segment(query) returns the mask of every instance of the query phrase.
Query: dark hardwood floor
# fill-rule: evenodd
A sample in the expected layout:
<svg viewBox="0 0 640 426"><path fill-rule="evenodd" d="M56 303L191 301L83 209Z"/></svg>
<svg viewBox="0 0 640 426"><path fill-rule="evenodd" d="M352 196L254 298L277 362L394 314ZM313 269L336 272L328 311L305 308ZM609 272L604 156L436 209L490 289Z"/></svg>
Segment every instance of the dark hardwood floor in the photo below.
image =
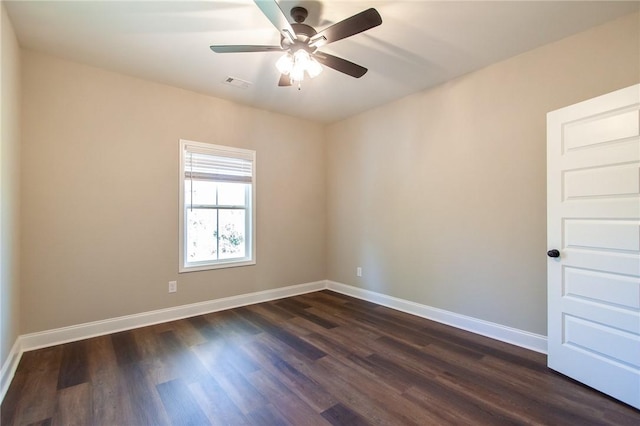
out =
<svg viewBox="0 0 640 426"><path fill-rule="evenodd" d="M432 425L453 424L478 425L523 424L568 425L640 425L640 412L549 370L543 355L329 291L323 291L79 341L25 353L2 405L0 421L1 425L244 425Z"/></svg>

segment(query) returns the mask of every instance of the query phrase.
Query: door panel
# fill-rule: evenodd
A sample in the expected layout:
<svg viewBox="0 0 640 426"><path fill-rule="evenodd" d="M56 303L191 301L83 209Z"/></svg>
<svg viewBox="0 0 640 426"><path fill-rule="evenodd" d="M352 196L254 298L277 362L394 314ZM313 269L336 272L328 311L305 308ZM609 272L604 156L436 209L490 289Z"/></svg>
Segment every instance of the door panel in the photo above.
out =
<svg viewBox="0 0 640 426"><path fill-rule="evenodd" d="M612 253L614 252L605 253L593 251L565 248L562 253L562 257L560 261L549 261L556 263L563 263L561 271L566 267L584 268L599 271L607 271L633 277L637 277L640 266L637 255L622 253ZM555 263L552 269L556 272ZM558 280L554 275L554 281Z"/></svg>
<svg viewBox="0 0 640 426"><path fill-rule="evenodd" d="M549 113L547 117L548 215L548 249L559 249L560 258L548 258L548 366L640 409L640 85L625 89Z"/></svg>
<svg viewBox="0 0 640 426"><path fill-rule="evenodd" d="M568 174L584 168L603 166L601 165L606 164L615 165L622 164L632 165L639 160L640 153L637 148L637 137L615 141L609 143L591 147L593 149L575 150L562 153L564 163ZM598 153L598 157L593 156L594 148Z"/></svg>
<svg viewBox="0 0 640 426"><path fill-rule="evenodd" d="M640 127L638 119L638 111L632 111L634 110L621 113L617 112L597 115L599 116L586 118L574 123L567 123L564 127L564 146L566 151L587 147L593 145L627 138L639 135Z"/></svg>
<svg viewBox="0 0 640 426"><path fill-rule="evenodd" d="M604 304L617 305L623 307L634 309L640 309L640 278L623 275L595 271L564 266L564 291L563 295L566 297L574 297L599 301Z"/></svg>
<svg viewBox="0 0 640 426"><path fill-rule="evenodd" d="M625 332L615 328L606 326L594 321L589 321L577 316L565 315L565 332L564 345L576 347L600 357L607 358L607 362L616 364L620 364L623 369L626 363L632 368L637 369L640 365L638 354L640 353L640 340L637 334Z"/></svg>
<svg viewBox="0 0 640 426"><path fill-rule="evenodd" d="M571 312L577 318L587 318L591 321L598 324L605 324L613 329L634 333L640 332L640 325L637 320L637 314L632 308L626 307L618 307L597 301L584 299L573 296L565 296L566 300L565 304L567 312ZM635 353L634 356L640 359Z"/></svg>
<svg viewBox="0 0 640 426"><path fill-rule="evenodd" d="M635 165L616 165L618 166L592 168L579 170L574 170L564 173L563 178L564 199L568 200L585 197L604 197L628 195L631 196L640 194L640 168Z"/></svg>
<svg viewBox="0 0 640 426"><path fill-rule="evenodd" d="M584 248L596 250L612 250L634 252L640 251L640 222L635 221L613 220L607 220L603 219L597 220L569 219L564 219L565 241L564 245L568 248Z"/></svg>

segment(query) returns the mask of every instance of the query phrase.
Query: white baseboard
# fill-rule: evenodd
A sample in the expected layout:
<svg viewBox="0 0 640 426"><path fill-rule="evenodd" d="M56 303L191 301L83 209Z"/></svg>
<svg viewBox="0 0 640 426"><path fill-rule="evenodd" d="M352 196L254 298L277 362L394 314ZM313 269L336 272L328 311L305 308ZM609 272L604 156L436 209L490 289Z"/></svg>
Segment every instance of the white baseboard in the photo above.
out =
<svg viewBox="0 0 640 426"><path fill-rule="evenodd" d="M458 328L541 353L547 353L547 337L545 336L509 327L495 323L471 317L401 299L333 281L327 281L327 289L371 302Z"/></svg>
<svg viewBox="0 0 640 426"><path fill-rule="evenodd" d="M37 349L122 331L180 319L204 314L273 300L326 289L326 280L315 282L285 287L196 303L124 316L22 335L18 337L9 355L0 372L0 403L4 398L5 394L14 376L18 364L24 352Z"/></svg>
<svg viewBox="0 0 640 426"><path fill-rule="evenodd" d="M180 319L233 308L297 295L321 290L326 288L326 281L314 282L224 298L163 309L82 324L34 333L20 336L22 350L27 351L117 332Z"/></svg>
<svg viewBox="0 0 640 426"><path fill-rule="evenodd" d="M2 401L14 375L23 352L112 333L214 312L327 289L442 323L545 354L548 339L544 336L432 307L332 281L318 281L309 283L207 301L87 323L19 336L12 348L10 354L0 370L0 401Z"/></svg>
<svg viewBox="0 0 640 426"><path fill-rule="evenodd" d="M23 352L21 345L21 340L19 336L14 343L0 371L0 403L2 402L16 371Z"/></svg>

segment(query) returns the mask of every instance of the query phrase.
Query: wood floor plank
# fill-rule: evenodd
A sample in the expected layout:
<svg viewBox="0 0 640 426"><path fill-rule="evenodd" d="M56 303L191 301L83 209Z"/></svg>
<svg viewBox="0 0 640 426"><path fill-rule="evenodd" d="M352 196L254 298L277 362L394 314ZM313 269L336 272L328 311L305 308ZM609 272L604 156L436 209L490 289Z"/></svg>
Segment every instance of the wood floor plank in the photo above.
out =
<svg viewBox="0 0 640 426"><path fill-rule="evenodd" d="M352 366L345 366L329 357L322 358L312 363L296 351L287 351L278 346L283 344L271 336L267 336L262 339L272 347L278 349L279 355L297 370L326 389L339 401L355 410L367 418L370 423L378 425L401 424L421 424L417 422L408 420L402 411L407 411L404 402L393 396L386 384L375 381L373 377L360 375ZM387 402L381 404L381 400Z"/></svg>
<svg viewBox="0 0 640 426"><path fill-rule="evenodd" d="M228 352L223 351L219 352L217 356L212 356L205 345L198 345L194 350L211 375L234 403L241 411L245 415L262 407L268 404L268 399L256 390L254 386L239 372L235 368L228 358ZM234 350L230 347L229 350Z"/></svg>
<svg viewBox="0 0 640 426"><path fill-rule="evenodd" d="M213 324L208 321L204 316L196 316L187 319L198 332L207 340L214 340L221 337L222 333L215 328Z"/></svg>
<svg viewBox="0 0 640 426"><path fill-rule="evenodd" d="M286 299L275 304L279 307L289 312L294 316L300 317L306 320L316 324L324 328L329 329L334 328L339 325L331 321L327 320L308 311L307 308L310 305L302 304L297 304L294 300Z"/></svg>
<svg viewBox="0 0 640 426"><path fill-rule="evenodd" d="M159 333L158 339L162 347L160 359L164 362L173 373L174 377L182 379L189 383L198 380L209 373L198 357L180 340L172 330Z"/></svg>
<svg viewBox="0 0 640 426"><path fill-rule="evenodd" d="M462 398L470 399L475 401L474 407L479 407L495 416L510 418L512 413L521 413L525 411L524 415L535 420L541 420L541 405L536 396L526 392L518 392L517 388L500 381L498 377L490 375L483 375L481 369L473 368L470 364L468 369L462 364L451 363L451 359L441 358L432 354L387 337L382 337L377 342L383 341L389 344L389 350L371 355L368 359L376 365L380 370L391 370L395 376L404 376L408 382L415 386L430 390L437 389L442 392L436 384L442 385L459 396L458 400ZM474 383L476 388L464 388L459 382ZM527 401L522 406L518 405L520 401ZM456 377L455 381L449 381L450 377ZM398 358L398 352L405 355Z"/></svg>
<svg viewBox="0 0 640 426"><path fill-rule="evenodd" d="M92 411L91 386L89 382L84 382L74 386L68 386L60 389L57 393L57 402L56 411L51 423L55 426L61 425L68 426L84 426L92 423Z"/></svg>
<svg viewBox="0 0 640 426"><path fill-rule="evenodd" d="M270 302L276 304L277 306L284 307L288 307L289 309L300 310L305 310L311 308L312 305L307 304L300 299L292 298L286 298L284 299L280 299Z"/></svg>
<svg viewBox="0 0 640 426"><path fill-rule="evenodd" d="M122 396L129 399L131 406L131 413L128 413L133 423L143 425L165 425L169 423L166 413L162 406L159 396L155 390L154 384L148 380L140 363L132 363L121 367L126 385L125 392Z"/></svg>
<svg viewBox="0 0 640 426"><path fill-rule="evenodd" d="M227 310L205 315L204 316L209 322L213 324L216 330L220 330L226 338L234 337L245 338L253 336L262 332L262 330L243 318L236 312L233 310Z"/></svg>
<svg viewBox="0 0 640 426"><path fill-rule="evenodd" d="M98 369L90 373L92 414L90 425L95 426L105 425L103 426L126 424L133 410L128 397L122 397L128 395L128 391L125 379L118 368L114 369Z"/></svg>
<svg viewBox="0 0 640 426"><path fill-rule="evenodd" d="M23 356L11 384L6 393L0 409L0 425L4 425L13 424L18 410L19 404L26 398L22 391L24 389L26 381L30 374L24 367L24 356Z"/></svg>
<svg viewBox="0 0 640 426"><path fill-rule="evenodd" d="M166 411L173 426L204 426L210 424L206 416L193 396L184 381L180 379L170 381L156 385L157 389Z"/></svg>
<svg viewBox="0 0 640 426"><path fill-rule="evenodd" d="M631 407L626 406L624 407L615 407L614 409L610 408L605 409L602 417L603 421L603 424L614 424L620 426L637 426L639 423L638 415L638 411Z"/></svg>
<svg viewBox="0 0 640 426"><path fill-rule="evenodd" d="M544 403L572 409L586 414L594 418L601 418L606 410L608 401L602 398L602 395L559 374L550 370L545 373L541 373L525 369L520 370L518 375L513 374L512 363L488 356L474 366L477 370L482 370L486 376L497 376L519 388L525 389L552 388L554 393L538 393Z"/></svg>
<svg viewBox="0 0 640 426"><path fill-rule="evenodd" d="M443 332L437 331L431 328L421 330L427 334L440 341L446 341L450 343L454 343L468 350L472 350L485 356L490 356L501 359L525 368L531 369L532 371L543 372L547 371L546 365L541 364L521 355L516 355L502 350L492 345L488 342L487 344L477 343L471 341L467 338L462 338L455 336L449 335Z"/></svg>
<svg viewBox="0 0 640 426"><path fill-rule="evenodd" d="M86 346L86 339L81 341L73 342L62 345L62 358L58 378L57 389L59 390L84 383L88 381L88 356Z"/></svg>
<svg viewBox="0 0 640 426"><path fill-rule="evenodd" d="M62 346L56 346L24 354L18 368L28 373L22 382L20 390L22 397L18 398L15 404L11 409L14 413L12 424L28 424L45 420L54 416L57 399L57 387L59 368L62 356Z"/></svg>
<svg viewBox="0 0 640 426"><path fill-rule="evenodd" d="M310 322L300 317L295 317L279 324L282 329L292 334L307 340L307 336L312 333L320 331L318 330L323 328L322 327L312 322Z"/></svg>
<svg viewBox="0 0 640 426"><path fill-rule="evenodd" d="M305 338L322 350L338 353L344 356L351 354L356 354L365 357L369 355L373 352L370 343L372 341L369 334L360 330L355 325L351 329L344 327L335 328L329 333L323 330L310 334Z"/></svg>
<svg viewBox="0 0 640 426"><path fill-rule="evenodd" d="M130 330L127 339L131 339L131 341L126 343L132 345L132 350L136 352L131 354L132 358L134 362L146 362L151 359L161 357L163 353L163 347L160 341L159 334L167 329L164 327L159 327L155 325ZM115 341L112 341L112 346L114 346L114 352L118 349Z"/></svg>
<svg viewBox="0 0 640 426"><path fill-rule="evenodd" d="M517 419L490 408L445 387L433 381L428 386L410 387L403 393L404 397L420 406L437 418L432 424L465 424L477 426L512 426L528 424L528 422Z"/></svg>
<svg viewBox="0 0 640 426"><path fill-rule="evenodd" d="M246 310L247 309L254 311L260 314L264 317L273 322L277 324L278 323L283 322L294 317L295 315L275 304L270 302L266 302L253 305L246 306Z"/></svg>
<svg viewBox="0 0 640 426"><path fill-rule="evenodd" d="M53 418L49 418L44 420L32 423L31 423L27 426L52 426L53 422Z"/></svg>
<svg viewBox="0 0 640 426"><path fill-rule="evenodd" d="M319 381L326 377L339 384L339 388L325 381L324 385L330 389L340 400L344 404L362 416L366 416L369 421L375 424L383 424L422 425L427 423L431 419L431 414L420 409L416 404L404 398L387 383L381 380L379 376L368 374L363 374L363 370L353 363L345 363L331 357L327 357L315 362L315 379Z"/></svg>
<svg viewBox="0 0 640 426"><path fill-rule="evenodd" d="M337 403L337 399L333 396L318 383L303 374L286 361L281 358L279 348L274 348L264 342L255 340L251 345L247 345L245 348L251 355L254 360L261 365L261 368L279 378L285 386L318 412L322 412Z"/></svg>
<svg viewBox="0 0 640 426"><path fill-rule="evenodd" d="M124 424L127 419L125 413L132 413L128 399L120 398L126 391L124 379L119 368L112 342L111 335L95 337L86 341L89 382L91 383L91 394L92 414L90 423L92 426Z"/></svg>
<svg viewBox="0 0 640 426"><path fill-rule="evenodd" d="M248 417L252 425L286 426L296 426L288 423L282 415L271 405L266 405L268 406L260 407L248 413Z"/></svg>
<svg viewBox="0 0 640 426"><path fill-rule="evenodd" d="M321 413L322 417L335 426L347 425L354 426L366 426L370 424L367 421L355 412L342 404L338 403L331 407Z"/></svg>
<svg viewBox="0 0 640 426"><path fill-rule="evenodd" d="M210 377L189 385L191 391L194 397L212 425L235 425L240 426L251 424L248 420L236 405L229 397L226 391L218 384L214 378Z"/></svg>
<svg viewBox="0 0 640 426"><path fill-rule="evenodd" d="M510 423L515 424L522 420L521 418L512 418L510 410L504 409L500 403L496 404L497 398L489 398L484 393L481 398L471 393L461 392L456 386L447 386L447 383L442 381L441 374L430 371L426 369L414 368L408 368L396 362L387 359L377 354L373 354L367 359L375 365L377 369L405 381L407 384L427 392L430 395L447 395L447 399L455 406L459 408L465 407L473 413L474 418L478 417L477 420L481 420L486 417L492 420L499 419L501 423ZM498 401L506 405L509 401ZM490 391L489 396L493 396Z"/></svg>
<svg viewBox="0 0 640 426"><path fill-rule="evenodd" d="M192 322L183 320L179 320L177 321L173 321L173 326L172 330L171 330L184 347L189 347L204 343L208 340L195 327ZM203 318L200 315L199 318Z"/></svg>
<svg viewBox="0 0 640 426"><path fill-rule="evenodd" d="M285 330L271 322L263 316L246 308L242 308L237 311L242 317L291 347L313 361L326 355L325 353L301 338Z"/></svg>
<svg viewBox="0 0 640 426"><path fill-rule="evenodd" d="M124 332L115 333L111 335L112 344L118 364L122 366L125 366L129 364L139 362L143 359L139 353L134 334L130 331L126 331Z"/></svg>
<svg viewBox="0 0 640 426"><path fill-rule="evenodd" d="M348 310L338 315L346 319L350 319L364 328L368 328L375 332L384 330L386 335L418 345L426 345L433 342L433 338L420 330L407 326L399 324L397 322L382 318L374 313L369 309L355 310L360 304L353 306L349 305Z"/></svg>
<svg viewBox="0 0 640 426"><path fill-rule="evenodd" d="M297 426L326 426L330 424L316 414L319 414L303 400L290 390L276 377L266 371L258 370L250 374L251 381L258 390L264 395L268 395L272 406L290 423Z"/></svg>
<svg viewBox="0 0 640 426"><path fill-rule="evenodd" d="M640 411L617 401L548 369L544 355L331 291L322 291L135 329L24 353L0 409L1 425L87 424L92 426L201 424L224 425L524 425L640 425Z"/></svg>

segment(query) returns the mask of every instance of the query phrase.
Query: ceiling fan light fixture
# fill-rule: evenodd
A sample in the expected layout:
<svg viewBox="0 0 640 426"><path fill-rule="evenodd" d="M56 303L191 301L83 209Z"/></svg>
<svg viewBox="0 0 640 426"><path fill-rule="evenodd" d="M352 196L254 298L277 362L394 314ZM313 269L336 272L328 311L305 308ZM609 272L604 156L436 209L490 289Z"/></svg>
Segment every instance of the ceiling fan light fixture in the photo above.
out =
<svg viewBox="0 0 640 426"><path fill-rule="evenodd" d="M304 78L304 73L310 58L308 52L303 49L299 49L293 53L293 66L290 75L292 81L301 82Z"/></svg>
<svg viewBox="0 0 640 426"><path fill-rule="evenodd" d="M291 81L299 82L303 80L306 73L311 79L317 76L322 72L323 69L320 63L310 55L308 51L304 49L298 49L293 54L288 52L276 61L276 67L281 74L288 75Z"/></svg>
<svg viewBox="0 0 640 426"><path fill-rule="evenodd" d="M289 75L292 82L301 82L304 78L304 68L297 66L294 65L293 69Z"/></svg>
<svg viewBox="0 0 640 426"><path fill-rule="evenodd" d="M312 58L310 58L309 62L308 62L306 70L310 78L314 78L319 75L322 71L323 69L321 65L316 59Z"/></svg>
<svg viewBox="0 0 640 426"><path fill-rule="evenodd" d="M289 53L287 53L280 58L279 58L275 65L278 70L281 74L289 75L293 69L294 61L294 57Z"/></svg>

